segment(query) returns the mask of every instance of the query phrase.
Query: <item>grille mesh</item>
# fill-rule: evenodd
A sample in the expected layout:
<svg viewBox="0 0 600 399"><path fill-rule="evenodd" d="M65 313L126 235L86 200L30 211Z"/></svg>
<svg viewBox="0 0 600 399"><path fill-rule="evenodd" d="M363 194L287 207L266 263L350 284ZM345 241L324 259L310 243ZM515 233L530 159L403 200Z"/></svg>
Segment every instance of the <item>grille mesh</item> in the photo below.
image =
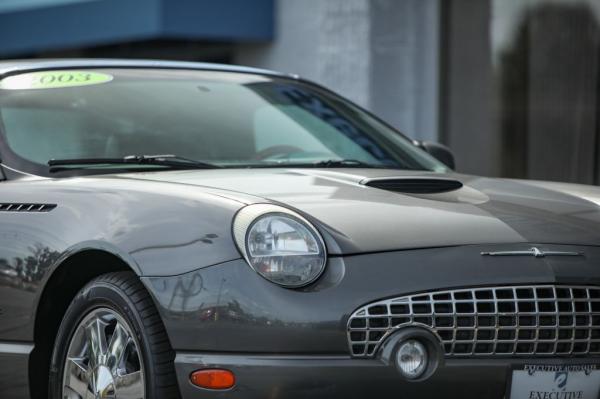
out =
<svg viewBox="0 0 600 399"><path fill-rule="evenodd" d="M386 336L400 327L415 325L425 325L438 335L442 342L446 357L493 356L577 356L600 355L600 287L539 285L535 286L518 286L492 287L430 292L380 301L364 306L353 313L348 322L348 339L352 355L356 357L372 357Z"/></svg>
<svg viewBox="0 0 600 399"><path fill-rule="evenodd" d="M49 204L19 203L0 203L0 212L48 212L56 208L56 204Z"/></svg>

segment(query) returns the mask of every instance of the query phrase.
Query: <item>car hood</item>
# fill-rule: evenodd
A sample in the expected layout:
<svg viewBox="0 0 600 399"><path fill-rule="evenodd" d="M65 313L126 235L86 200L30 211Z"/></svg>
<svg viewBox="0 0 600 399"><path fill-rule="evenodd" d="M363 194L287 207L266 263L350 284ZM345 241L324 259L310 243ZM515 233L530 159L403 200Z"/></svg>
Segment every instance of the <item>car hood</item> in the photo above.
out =
<svg viewBox="0 0 600 399"><path fill-rule="evenodd" d="M283 169L233 169L130 174L126 178L183 184L193 189L214 190L241 202L274 202L296 209L314 222L327 237L330 252L347 254L416 248L493 243L528 243L596 245L600 244L600 190L591 186L487 178L463 175L374 169ZM447 179L461 182L464 186L456 191L434 194L414 194L394 192L366 186L365 182L375 179L404 179L408 178Z"/></svg>

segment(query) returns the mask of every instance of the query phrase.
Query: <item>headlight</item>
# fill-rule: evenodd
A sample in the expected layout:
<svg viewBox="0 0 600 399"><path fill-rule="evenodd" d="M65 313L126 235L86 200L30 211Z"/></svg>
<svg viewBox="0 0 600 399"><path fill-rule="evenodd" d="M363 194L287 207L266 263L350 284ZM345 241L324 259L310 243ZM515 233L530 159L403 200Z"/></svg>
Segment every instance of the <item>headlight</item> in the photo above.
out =
<svg viewBox="0 0 600 399"><path fill-rule="evenodd" d="M324 270L326 262L325 246L321 237L315 228L303 217L285 208L268 204L258 204L245 207L236 215L233 228L234 236L237 244L249 265L262 276L272 282L285 287L300 287L309 284L317 279Z"/></svg>

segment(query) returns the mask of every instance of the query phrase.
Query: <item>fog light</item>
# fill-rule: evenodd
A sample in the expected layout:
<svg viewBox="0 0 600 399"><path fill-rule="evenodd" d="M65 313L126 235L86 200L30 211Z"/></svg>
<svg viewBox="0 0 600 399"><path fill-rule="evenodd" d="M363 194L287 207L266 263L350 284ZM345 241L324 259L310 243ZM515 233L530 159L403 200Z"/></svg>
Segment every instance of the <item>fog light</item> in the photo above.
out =
<svg viewBox="0 0 600 399"><path fill-rule="evenodd" d="M397 352L396 362L399 369L403 376L409 379L416 379L420 377L427 368L428 362L428 355L425 346L418 341L413 339L405 341L401 344Z"/></svg>

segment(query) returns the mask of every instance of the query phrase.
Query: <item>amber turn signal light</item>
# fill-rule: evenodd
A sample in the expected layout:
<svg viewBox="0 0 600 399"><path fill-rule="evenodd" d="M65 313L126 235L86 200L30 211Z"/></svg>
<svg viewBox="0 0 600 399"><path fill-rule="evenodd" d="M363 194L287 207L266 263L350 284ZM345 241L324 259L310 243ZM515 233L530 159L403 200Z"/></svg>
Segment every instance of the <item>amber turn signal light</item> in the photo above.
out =
<svg viewBox="0 0 600 399"><path fill-rule="evenodd" d="M222 369L206 369L193 372L190 377L192 384L201 388L218 390L231 389L235 384L235 375L231 371Z"/></svg>

